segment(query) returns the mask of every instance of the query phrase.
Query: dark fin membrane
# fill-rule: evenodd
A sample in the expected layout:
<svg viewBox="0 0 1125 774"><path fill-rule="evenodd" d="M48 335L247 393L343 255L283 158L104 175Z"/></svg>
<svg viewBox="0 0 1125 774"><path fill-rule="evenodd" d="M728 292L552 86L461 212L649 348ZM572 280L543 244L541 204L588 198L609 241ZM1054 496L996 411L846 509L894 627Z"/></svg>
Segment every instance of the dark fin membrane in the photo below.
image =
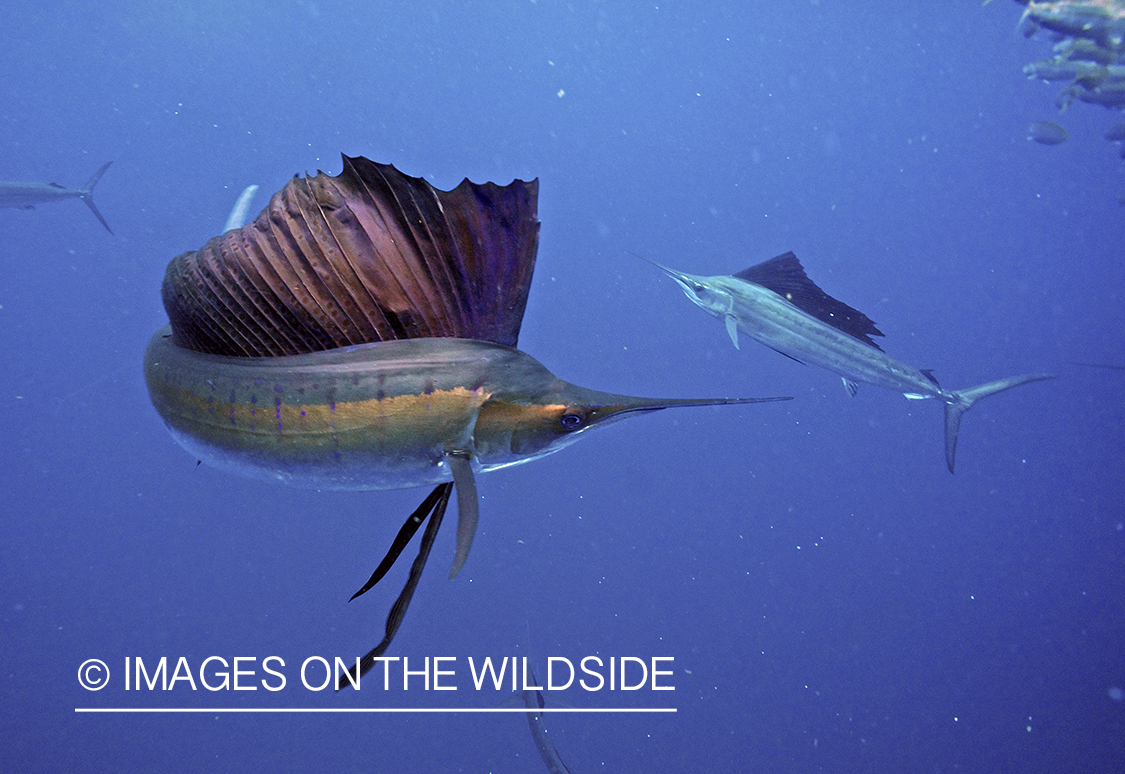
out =
<svg viewBox="0 0 1125 774"><path fill-rule="evenodd" d="M737 273L733 276L764 287L780 295L808 314L878 349L883 350L870 336L883 336L873 321L861 312L829 296L808 277L794 253L788 252Z"/></svg>
<svg viewBox="0 0 1125 774"><path fill-rule="evenodd" d="M168 267L161 291L176 345L204 353L238 356L294 355L371 342L430 337L474 338L515 347L531 282L538 242L537 180L506 185L462 183L451 191L439 191L423 179L407 176L389 165L343 156L344 168L340 176L295 177L277 194L254 222L210 240L201 250L176 257Z"/></svg>
<svg viewBox="0 0 1125 774"><path fill-rule="evenodd" d="M393 566L403 550L431 512L442 495L443 485L438 485L409 517L400 529L387 553L367 582L349 598L349 602L364 594L377 584Z"/></svg>
<svg viewBox="0 0 1125 774"><path fill-rule="evenodd" d="M424 519L429 515L430 521L423 535L417 556L412 564L406 584L393 604L386 620L384 638L373 649L363 656L357 669L349 670L337 683L337 691L349 685L356 686L360 678L374 666L376 659L386 652L401 625L423 572L443 519L454 484L449 482L438 485L405 523L388 553L372 578L352 599L366 591L378 581L395 560ZM404 533L409 533L403 541Z"/></svg>
<svg viewBox="0 0 1125 774"><path fill-rule="evenodd" d="M932 369L921 369L920 372L930 381L936 386L940 388L940 384L937 379L934 375Z"/></svg>

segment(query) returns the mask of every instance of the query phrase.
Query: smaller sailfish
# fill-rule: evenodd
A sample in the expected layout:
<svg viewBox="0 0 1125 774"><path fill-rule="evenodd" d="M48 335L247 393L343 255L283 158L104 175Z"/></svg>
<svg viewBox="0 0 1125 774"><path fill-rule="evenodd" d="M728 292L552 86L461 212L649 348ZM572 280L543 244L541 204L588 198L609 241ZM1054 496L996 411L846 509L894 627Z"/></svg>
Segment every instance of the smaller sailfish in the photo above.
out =
<svg viewBox="0 0 1125 774"><path fill-rule="evenodd" d="M67 199L77 198L82 200L109 233L113 233L105 219L95 205L92 198L92 190L113 161L104 164L91 176L81 189L70 189L53 182L47 184L24 182L12 182L0 181L0 208L10 208L31 210L41 204L50 203Z"/></svg>
<svg viewBox="0 0 1125 774"><path fill-rule="evenodd" d="M1016 376L957 391L943 389L929 370L920 370L887 356L871 336L884 336L868 316L828 295L809 278L794 253L788 252L732 275L696 276L653 263L675 280L690 300L724 322L732 343L739 349L739 332L798 362L819 366L840 375L849 394L855 396L859 381L897 391L912 399L938 399L945 403L945 450L948 469L952 474L961 416L979 399L1030 382L1053 378L1050 374L1039 373Z"/></svg>

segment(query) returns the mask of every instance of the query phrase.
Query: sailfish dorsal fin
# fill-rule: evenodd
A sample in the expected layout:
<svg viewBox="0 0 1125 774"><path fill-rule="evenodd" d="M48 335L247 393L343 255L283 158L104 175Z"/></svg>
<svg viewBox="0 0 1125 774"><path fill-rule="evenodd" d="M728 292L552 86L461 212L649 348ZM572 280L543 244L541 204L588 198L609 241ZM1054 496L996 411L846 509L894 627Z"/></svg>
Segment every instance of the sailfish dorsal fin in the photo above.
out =
<svg viewBox="0 0 1125 774"><path fill-rule="evenodd" d="M430 337L474 338L515 346L530 288L538 242L537 180L501 186L464 181L451 191L439 191L421 178L407 176L390 165L343 156L344 170L337 176L293 177L253 222L209 241L202 249L176 257L168 267L162 291L176 344L196 351L235 356L294 355L371 342Z"/></svg>
<svg viewBox="0 0 1125 774"><path fill-rule="evenodd" d="M827 294L808 277L794 253L790 251L734 274L735 277L762 286L780 295L808 314L876 348L882 350L870 337L884 335L866 315Z"/></svg>

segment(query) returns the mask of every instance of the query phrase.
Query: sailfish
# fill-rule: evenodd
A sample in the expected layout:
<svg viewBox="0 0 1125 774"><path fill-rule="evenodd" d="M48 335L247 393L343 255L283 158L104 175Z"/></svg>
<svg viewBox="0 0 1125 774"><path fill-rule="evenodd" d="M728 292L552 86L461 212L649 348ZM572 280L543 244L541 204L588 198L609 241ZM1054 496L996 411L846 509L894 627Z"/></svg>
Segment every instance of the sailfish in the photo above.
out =
<svg viewBox="0 0 1125 774"><path fill-rule="evenodd" d="M404 587L387 617L384 637L338 685L355 684L392 642L420 579L454 488L458 507L456 550L450 577L456 577L468 558L479 518L475 474L527 462L562 449L594 429L624 418L672 407L754 403L788 398L647 399L596 391L567 383L516 347L534 268L538 243L537 180L500 185L463 182L449 192L365 158L344 156L342 174L293 177L255 220L170 261L161 289L170 323L153 334L144 357L146 382L153 405L177 441L201 461L253 476L324 489L357 490L433 486L432 491L405 521L383 561L353 599L373 587L386 573L428 517L429 522Z"/></svg>
<svg viewBox="0 0 1125 774"><path fill-rule="evenodd" d="M871 336L883 336L870 317L827 294L809 278L796 256L790 251L732 275L702 276L680 272L648 260L672 278L693 303L724 322L733 345L739 349L739 332L796 361L826 368L840 376L848 393L854 397L860 382L901 392L909 399L936 399L945 403L945 451L948 470L953 473L961 418L979 399L1028 383L1053 378L1051 374L1035 373L1006 378L954 392L942 388L930 370L920 370L888 356Z"/></svg>
<svg viewBox="0 0 1125 774"><path fill-rule="evenodd" d="M34 209L37 205L75 198L81 199L109 233L113 233L105 219L95 205L92 198L92 190L113 161L106 163L93 173L81 189L68 189L56 183L40 183L0 181L0 208Z"/></svg>

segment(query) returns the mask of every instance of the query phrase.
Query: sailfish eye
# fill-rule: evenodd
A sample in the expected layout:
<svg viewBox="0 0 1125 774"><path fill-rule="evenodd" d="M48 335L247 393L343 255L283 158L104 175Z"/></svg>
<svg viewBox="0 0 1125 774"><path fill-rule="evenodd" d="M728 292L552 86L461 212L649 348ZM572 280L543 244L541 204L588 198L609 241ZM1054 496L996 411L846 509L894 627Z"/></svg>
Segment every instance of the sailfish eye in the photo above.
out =
<svg viewBox="0 0 1125 774"><path fill-rule="evenodd" d="M574 431L579 429L584 425L585 421L584 413L579 410L571 408L566 410L560 417L559 421L564 431Z"/></svg>

